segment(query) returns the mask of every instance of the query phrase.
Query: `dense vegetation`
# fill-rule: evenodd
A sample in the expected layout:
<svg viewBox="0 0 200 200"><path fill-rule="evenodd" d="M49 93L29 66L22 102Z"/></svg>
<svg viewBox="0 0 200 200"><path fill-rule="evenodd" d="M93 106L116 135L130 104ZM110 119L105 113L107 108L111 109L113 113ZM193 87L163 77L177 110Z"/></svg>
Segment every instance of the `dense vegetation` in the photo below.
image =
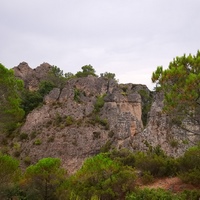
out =
<svg viewBox="0 0 200 200"><path fill-rule="evenodd" d="M113 150L109 152L99 154L93 157L86 159L82 167L74 175L69 175L65 169L61 165L61 160L57 158L44 158L40 160L35 164L29 166L22 172L19 167L20 162L8 155L0 154L0 159L1 199L8 199L13 197L25 200L54 200L58 199L67 200L96 200L100 199L107 200L121 200L125 199L130 200L141 199L150 200L154 199L158 200L163 199L185 200L190 199L194 200L200 198L200 191L198 190L184 191L177 194L160 189L141 189L137 187L138 180L142 181L145 184L153 181L155 177L179 176L184 182L199 185L200 181L200 143L199 145L191 148L181 157L177 159L166 156L162 150L158 147L154 148L150 148L148 152L144 153L141 152L133 153L125 149L117 150Z"/></svg>

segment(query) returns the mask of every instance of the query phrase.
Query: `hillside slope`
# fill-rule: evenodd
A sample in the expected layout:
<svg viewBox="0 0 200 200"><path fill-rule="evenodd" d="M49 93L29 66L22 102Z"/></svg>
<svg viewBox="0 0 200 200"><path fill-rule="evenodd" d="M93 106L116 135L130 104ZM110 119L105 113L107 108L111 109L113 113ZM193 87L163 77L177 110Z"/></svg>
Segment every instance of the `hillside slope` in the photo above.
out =
<svg viewBox="0 0 200 200"><path fill-rule="evenodd" d="M112 148L127 148L133 151L144 151L148 149L159 145L167 154L176 157L182 155L188 147L192 146L197 139L195 135L189 133L169 124L167 116L162 113L163 101L162 94L149 91L145 85L125 84L119 84L114 80L109 80L102 77L89 76L87 77L70 79L65 84L63 88L54 88L44 99L43 105L35 109L27 115L24 125L21 127L19 136L25 134L29 137L24 138L22 137L14 138L13 143L19 145L20 157L22 160L28 157L32 164L44 157L60 157L62 161L69 172L73 172L80 167L85 158L92 156L102 151L106 151ZM43 64L35 69L31 69L27 63L22 63L14 68L16 76L24 80L27 88L36 90L39 83L52 67L48 64Z"/></svg>

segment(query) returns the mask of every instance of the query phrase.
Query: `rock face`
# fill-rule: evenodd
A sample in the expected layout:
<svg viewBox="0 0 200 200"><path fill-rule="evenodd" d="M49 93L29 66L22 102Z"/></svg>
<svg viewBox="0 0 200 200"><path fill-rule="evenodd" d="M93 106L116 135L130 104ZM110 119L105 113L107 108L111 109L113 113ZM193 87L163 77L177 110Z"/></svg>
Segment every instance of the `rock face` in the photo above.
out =
<svg viewBox="0 0 200 200"><path fill-rule="evenodd" d="M29 67L28 63L24 62L22 62L17 66L13 68L15 76L23 80L25 84L25 87L32 91L38 89L39 82L42 80L44 80L48 73L52 67L52 66L47 63L44 63L37 67L38 68L33 69Z"/></svg>
<svg viewBox="0 0 200 200"><path fill-rule="evenodd" d="M85 78L73 79L67 82L63 89L55 88L44 98L44 105L41 107L36 109L29 114L26 119L26 122L22 128L20 133L25 133L29 135L29 138L33 138L21 143L22 151L21 156L23 157L30 156L33 161L40 158L49 156L62 158L64 165L72 172L78 168L86 157L94 155L100 152L100 149L105 148L110 145L114 146L118 148L125 147L129 147L130 138L143 131L143 124L141 118L141 98L139 94L131 89L127 89L126 94L122 94L122 90L114 80L108 80L91 76ZM98 112L94 110L94 106L98 98L104 96L104 105ZM148 89L144 86L141 86L146 90ZM39 140L40 145L36 145ZM133 88L138 86L132 85Z"/></svg>
<svg viewBox="0 0 200 200"><path fill-rule="evenodd" d="M162 112L163 104L163 95L160 93L155 93L154 96L153 102L149 114L147 126L145 128L140 134L135 136L132 141L132 143L135 149L143 151L147 150L149 147L153 147L160 146L169 156L178 157L184 154L184 153L188 148L192 146L199 141L200 137L188 131L182 129L176 126L171 124L169 118Z"/></svg>
<svg viewBox="0 0 200 200"><path fill-rule="evenodd" d="M64 88L54 88L44 99L44 105L34 110L27 116L26 121L20 130L21 134L27 134L28 138L19 142L21 147L21 158L30 157L33 163L44 157L58 157L62 159L62 162L71 174L80 167L85 158L96 154L102 151L108 150L113 147L118 148L128 148L133 151L141 150L144 151L159 145L168 155L177 156L182 155L187 148L191 146L196 139L194 135L189 135L176 127L170 125L168 118L162 113L163 101L162 95L150 92L147 87L143 85L127 84L118 84L113 80L91 76L84 78L75 78L66 82ZM42 77L36 74L38 71L46 73L50 66L45 64L42 65L33 72L26 63L21 63L15 70L16 76L20 77L26 82L27 88L34 89ZM103 98L104 104L98 107L97 103L99 98ZM35 74L37 84L30 78L31 74Z"/></svg>

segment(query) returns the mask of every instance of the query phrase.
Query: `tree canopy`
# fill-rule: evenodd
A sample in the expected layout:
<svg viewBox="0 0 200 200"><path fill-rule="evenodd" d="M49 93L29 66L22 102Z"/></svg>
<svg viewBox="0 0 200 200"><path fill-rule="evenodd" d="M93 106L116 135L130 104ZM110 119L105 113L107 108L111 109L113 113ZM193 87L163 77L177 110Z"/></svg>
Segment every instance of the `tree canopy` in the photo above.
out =
<svg viewBox="0 0 200 200"><path fill-rule="evenodd" d="M28 183L29 188L31 185L31 190L35 192L34 196L37 196L37 199L45 199L43 200L51 199L55 199L56 194L56 190L64 179L66 178L66 171L61 167L61 163L60 159L56 158L52 158L48 157L50 158L44 158L40 160L34 165L29 166L26 170L25 177L29 184Z"/></svg>
<svg viewBox="0 0 200 200"><path fill-rule="evenodd" d="M10 70L5 67L1 64L0 65L0 130L11 129L15 127L16 123L22 119L24 115L24 111L23 110L20 106L21 102L20 93L22 91L23 87L23 81L18 79L14 76L14 72L10 68Z"/></svg>
<svg viewBox="0 0 200 200"><path fill-rule="evenodd" d="M90 65L85 65L82 67L82 71L79 71L74 75L79 78L80 77L86 77L90 75L94 76L98 76L95 74L95 69L89 64Z"/></svg>
<svg viewBox="0 0 200 200"><path fill-rule="evenodd" d="M15 159L10 156L3 154L0 151L0 181L1 179L0 189L2 189L4 187L8 187L9 184L14 182L19 174L19 161Z"/></svg>
<svg viewBox="0 0 200 200"><path fill-rule="evenodd" d="M199 114L200 106L200 51L198 51L196 55L189 54L188 56L184 55L180 57L177 57L170 63L168 68L164 70L162 66L157 67L156 71L152 75L152 80L156 85L156 90L162 91L164 95L164 110L170 117L173 122L175 122L185 128L182 123L184 119L189 119L192 123L200 125L200 118Z"/></svg>
<svg viewBox="0 0 200 200"><path fill-rule="evenodd" d="M123 199L127 191L129 191L134 188L134 181L136 177L134 169L130 167L121 165L121 164L109 158L107 154L102 153L93 157L86 159L82 167L75 175L71 177L70 182L67 186L68 186L68 194L74 194L74 199L81 197L81 199L109 199L109 200L116 199Z"/></svg>

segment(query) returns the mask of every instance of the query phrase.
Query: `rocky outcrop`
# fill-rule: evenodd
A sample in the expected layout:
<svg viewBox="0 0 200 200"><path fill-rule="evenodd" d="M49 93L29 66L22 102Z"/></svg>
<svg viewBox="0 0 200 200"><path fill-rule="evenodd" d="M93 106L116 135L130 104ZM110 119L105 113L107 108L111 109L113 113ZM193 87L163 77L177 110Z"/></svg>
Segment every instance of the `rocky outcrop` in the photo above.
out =
<svg viewBox="0 0 200 200"><path fill-rule="evenodd" d="M20 132L28 134L29 139L21 143L22 150L21 155L23 157L30 156L33 162L40 158L49 156L62 158L63 161L70 172L72 172L77 169L85 158L99 153L101 149L109 145L115 146L116 148L129 147L130 139L143 131L143 124L141 118L142 113L141 102L141 98L139 94L131 89L127 89L126 94L123 93L123 91L114 80L107 80L103 78L98 78L90 75L89 77L69 80L63 89L55 88L44 98L44 105L41 107L34 110L27 117L25 123ZM104 96L104 105L99 112L94 112L94 106L99 96ZM146 86L142 87L147 90ZM133 85L133 88L138 86ZM37 145L38 140L40 144Z"/></svg>
<svg viewBox="0 0 200 200"><path fill-rule="evenodd" d="M29 63L23 62L17 66L13 68L15 76L23 80L26 88L32 91L37 90L40 82L45 79L49 72L52 67L50 64L46 63L41 64L41 65L34 69L30 68L28 64Z"/></svg>
<svg viewBox="0 0 200 200"><path fill-rule="evenodd" d="M195 144L200 138L198 135L194 135L194 134L186 130L184 130L177 126L173 124L171 124L169 117L164 114L162 110L163 106L163 95L160 93L155 93L153 102L149 114L148 123L145 129L139 134L132 138L132 144L135 149L143 151L144 151L150 148L148 147L154 148L158 146L159 146L170 156L177 157L182 156L187 149Z"/></svg>
<svg viewBox="0 0 200 200"><path fill-rule="evenodd" d="M28 114L26 121L20 130L21 134L25 134L29 136L19 142L21 147L21 158L30 157L33 163L39 159L45 157L57 157L61 158L64 165L68 170L71 173L78 169L81 165L85 158L96 154L101 151L108 150L113 147L118 148L127 148L133 151L145 151L160 146L168 155L175 156L179 156L183 154L188 147L192 146L197 139L192 133L188 133L170 124L168 117L162 112L163 104L163 96L159 93L152 93L145 85L125 84L119 84L114 80L109 80L102 77L89 76L85 78L75 78L67 81L63 88L55 88L45 97L43 106L39 107ZM27 63L21 63L15 70L15 74L26 82L27 88L33 89L37 88L39 82L43 79L41 74L47 74L50 67L48 64L44 64L34 70L30 70ZM99 98L104 98L104 104L99 109L95 109ZM30 79L31 76L37 78Z"/></svg>

